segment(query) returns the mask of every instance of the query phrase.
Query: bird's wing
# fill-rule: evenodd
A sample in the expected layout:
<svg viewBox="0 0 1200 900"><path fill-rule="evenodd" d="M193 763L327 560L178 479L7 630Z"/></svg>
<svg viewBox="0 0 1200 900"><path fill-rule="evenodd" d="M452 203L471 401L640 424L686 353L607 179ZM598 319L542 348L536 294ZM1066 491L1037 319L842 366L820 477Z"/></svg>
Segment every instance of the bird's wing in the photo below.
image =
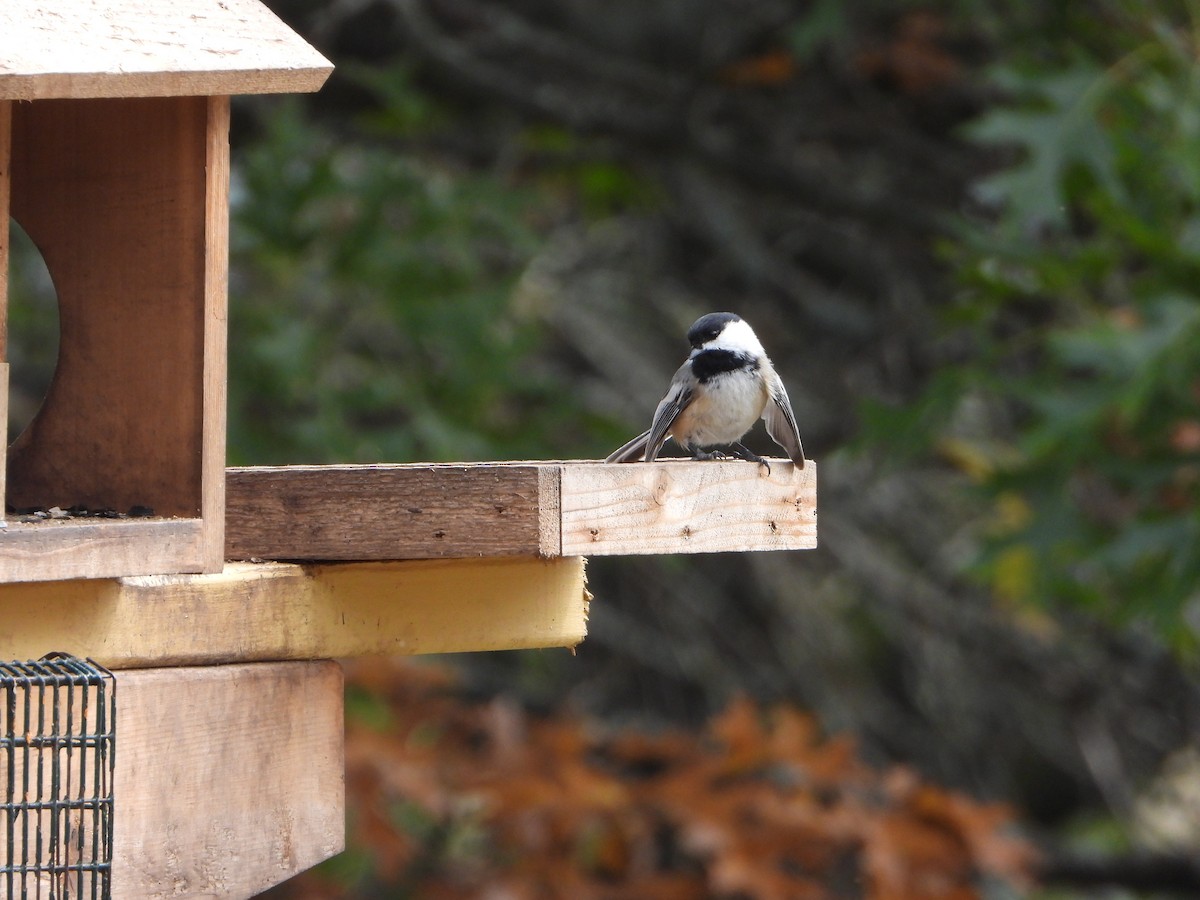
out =
<svg viewBox="0 0 1200 900"><path fill-rule="evenodd" d="M790 401L783 383L772 369L767 380L770 398L763 411L763 417L769 435L780 447L784 449L797 468L804 468L805 459L798 427Z"/></svg>
<svg viewBox="0 0 1200 900"><path fill-rule="evenodd" d="M680 413L692 401L694 380L691 372L689 360L676 372L666 395L657 406L650 429L625 444L609 455L605 462L630 462L641 458L649 462L654 461L665 442L672 426Z"/></svg>
<svg viewBox="0 0 1200 900"><path fill-rule="evenodd" d="M689 358L676 372L666 395L657 406L651 427L647 433L644 459L648 462L653 462L664 445L673 425L680 414L693 401L695 380L691 370L691 362Z"/></svg>

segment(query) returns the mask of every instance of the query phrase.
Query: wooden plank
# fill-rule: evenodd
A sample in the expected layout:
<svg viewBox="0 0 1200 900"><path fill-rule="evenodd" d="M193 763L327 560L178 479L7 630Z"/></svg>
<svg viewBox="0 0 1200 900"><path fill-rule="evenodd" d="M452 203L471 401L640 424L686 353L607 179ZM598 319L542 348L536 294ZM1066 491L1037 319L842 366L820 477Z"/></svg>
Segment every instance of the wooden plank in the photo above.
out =
<svg viewBox="0 0 1200 900"><path fill-rule="evenodd" d="M9 363L0 361L0 448L7 450L10 368ZM6 528L5 512L7 469L6 458L0 458L0 529ZM0 566L4 565L2 559L0 559Z"/></svg>
<svg viewBox="0 0 1200 900"><path fill-rule="evenodd" d="M57 290L60 314L60 349L56 373L39 414L12 446L9 461L9 502L18 507L81 505L125 511L135 505L150 507L160 516L196 517L202 514L203 351L205 346L205 261L209 102L205 97L126 100L50 101L16 105L13 117L12 212L42 253Z"/></svg>
<svg viewBox="0 0 1200 900"><path fill-rule="evenodd" d="M562 555L624 555L810 549L817 545L816 497L817 467L812 460L800 471L788 460L772 459L770 473L760 466L740 461L711 461L665 460L655 464L573 465L562 468Z"/></svg>
<svg viewBox="0 0 1200 900"><path fill-rule="evenodd" d="M124 520L82 519L25 524L10 516L5 527L0 529L0 582L26 582L74 579L110 578L135 574L202 571L203 523L198 519L142 519ZM2 658L20 658L16 655Z"/></svg>
<svg viewBox="0 0 1200 900"><path fill-rule="evenodd" d="M582 558L555 560L521 559L444 560L302 566L281 563L231 564L220 574L0 585L0 659L37 658L51 650L64 649L114 668L222 663L236 661L327 658L379 654L418 654L544 647L573 647L585 638L589 596Z"/></svg>
<svg viewBox="0 0 1200 900"><path fill-rule="evenodd" d="M230 101L228 95L208 98L207 117L204 256L203 261L203 322L200 477L200 511L204 526L203 571L216 572L222 569L224 556L226 425L228 360L227 348L230 154L229 149Z"/></svg>
<svg viewBox="0 0 1200 900"><path fill-rule="evenodd" d="M7 361L7 329L8 313L10 190L12 103L6 100L0 100L0 361Z"/></svg>
<svg viewBox="0 0 1200 900"><path fill-rule="evenodd" d="M231 468L226 471L226 557L231 558L355 560L490 556L535 556L543 551L545 532L557 525L544 522L542 513L545 467L535 464L489 465L352 465Z"/></svg>
<svg viewBox="0 0 1200 900"><path fill-rule="evenodd" d="M117 710L113 884L114 900L158 898L248 898L341 851L344 845L343 689L340 666L330 661L314 661L117 672Z"/></svg>
<svg viewBox="0 0 1200 900"><path fill-rule="evenodd" d="M227 554L228 558L341 559L609 555L800 549L816 547L816 463L798 471L787 460L771 460L771 472L743 461L664 460L651 464L606 464L585 461L247 468L227 469Z"/></svg>
<svg viewBox="0 0 1200 900"><path fill-rule="evenodd" d="M134 0L6 0L0 6L0 98L21 99L171 96L192 96L316 91L330 74L333 66L257 0L172 0L165 2Z"/></svg>
<svg viewBox="0 0 1200 900"><path fill-rule="evenodd" d="M0 448L4 448L4 455L0 462L0 520L3 520L6 497L7 453L8 439L9 373L7 359L10 205L11 129L12 102L0 99L0 362L3 366L2 385L0 393Z"/></svg>

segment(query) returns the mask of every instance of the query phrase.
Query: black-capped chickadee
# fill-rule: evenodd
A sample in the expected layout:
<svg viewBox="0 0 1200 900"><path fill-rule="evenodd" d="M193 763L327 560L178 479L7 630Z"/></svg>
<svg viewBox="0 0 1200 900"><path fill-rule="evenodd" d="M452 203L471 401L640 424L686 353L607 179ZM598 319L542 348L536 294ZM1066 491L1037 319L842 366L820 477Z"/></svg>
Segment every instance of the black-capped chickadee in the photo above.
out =
<svg viewBox="0 0 1200 900"><path fill-rule="evenodd" d="M693 351L674 375L665 397L658 405L650 428L612 453L606 462L654 461L669 437L697 459L723 458L730 455L770 467L767 461L740 444L741 439L761 416L772 439L785 451L798 469L806 464L795 417L786 390L750 325L734 313L718 312L700 317L686 334ZM726 452L711 449L725 446Z"/></svg>

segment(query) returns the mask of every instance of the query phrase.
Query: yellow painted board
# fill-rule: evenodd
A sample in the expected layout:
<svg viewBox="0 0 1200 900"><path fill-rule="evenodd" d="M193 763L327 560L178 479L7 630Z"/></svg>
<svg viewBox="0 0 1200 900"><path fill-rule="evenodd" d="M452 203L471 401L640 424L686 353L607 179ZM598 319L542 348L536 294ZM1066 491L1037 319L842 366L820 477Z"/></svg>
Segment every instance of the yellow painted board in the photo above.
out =
<svg viewBox="0 0 1200 900"><path fill-rule="evenodd" d="M488 559L350 563L306 566L281 563L231 563L219 574L127 577L118 579L0 585L0 658L30 659L58 649L95 660L111 668L220 663L238 661L330 658L382 654L419 654L548 647L574 647L585 638L589 598L583 558L573 557L556 559Z"/></svg>

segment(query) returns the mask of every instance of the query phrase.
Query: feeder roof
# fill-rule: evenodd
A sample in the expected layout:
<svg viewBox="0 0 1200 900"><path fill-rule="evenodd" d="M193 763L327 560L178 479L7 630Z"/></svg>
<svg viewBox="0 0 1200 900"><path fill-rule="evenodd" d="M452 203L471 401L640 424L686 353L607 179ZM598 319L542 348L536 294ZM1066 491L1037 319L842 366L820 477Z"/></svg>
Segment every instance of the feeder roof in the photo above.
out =
<svg viewBox="0 0 1200 900"><path fill-rule="evenodd" d="M19 99L180 96L305 92L319 89L332 70L332 65L257 0L1 0L0 5L0 99Z"/></svg>

